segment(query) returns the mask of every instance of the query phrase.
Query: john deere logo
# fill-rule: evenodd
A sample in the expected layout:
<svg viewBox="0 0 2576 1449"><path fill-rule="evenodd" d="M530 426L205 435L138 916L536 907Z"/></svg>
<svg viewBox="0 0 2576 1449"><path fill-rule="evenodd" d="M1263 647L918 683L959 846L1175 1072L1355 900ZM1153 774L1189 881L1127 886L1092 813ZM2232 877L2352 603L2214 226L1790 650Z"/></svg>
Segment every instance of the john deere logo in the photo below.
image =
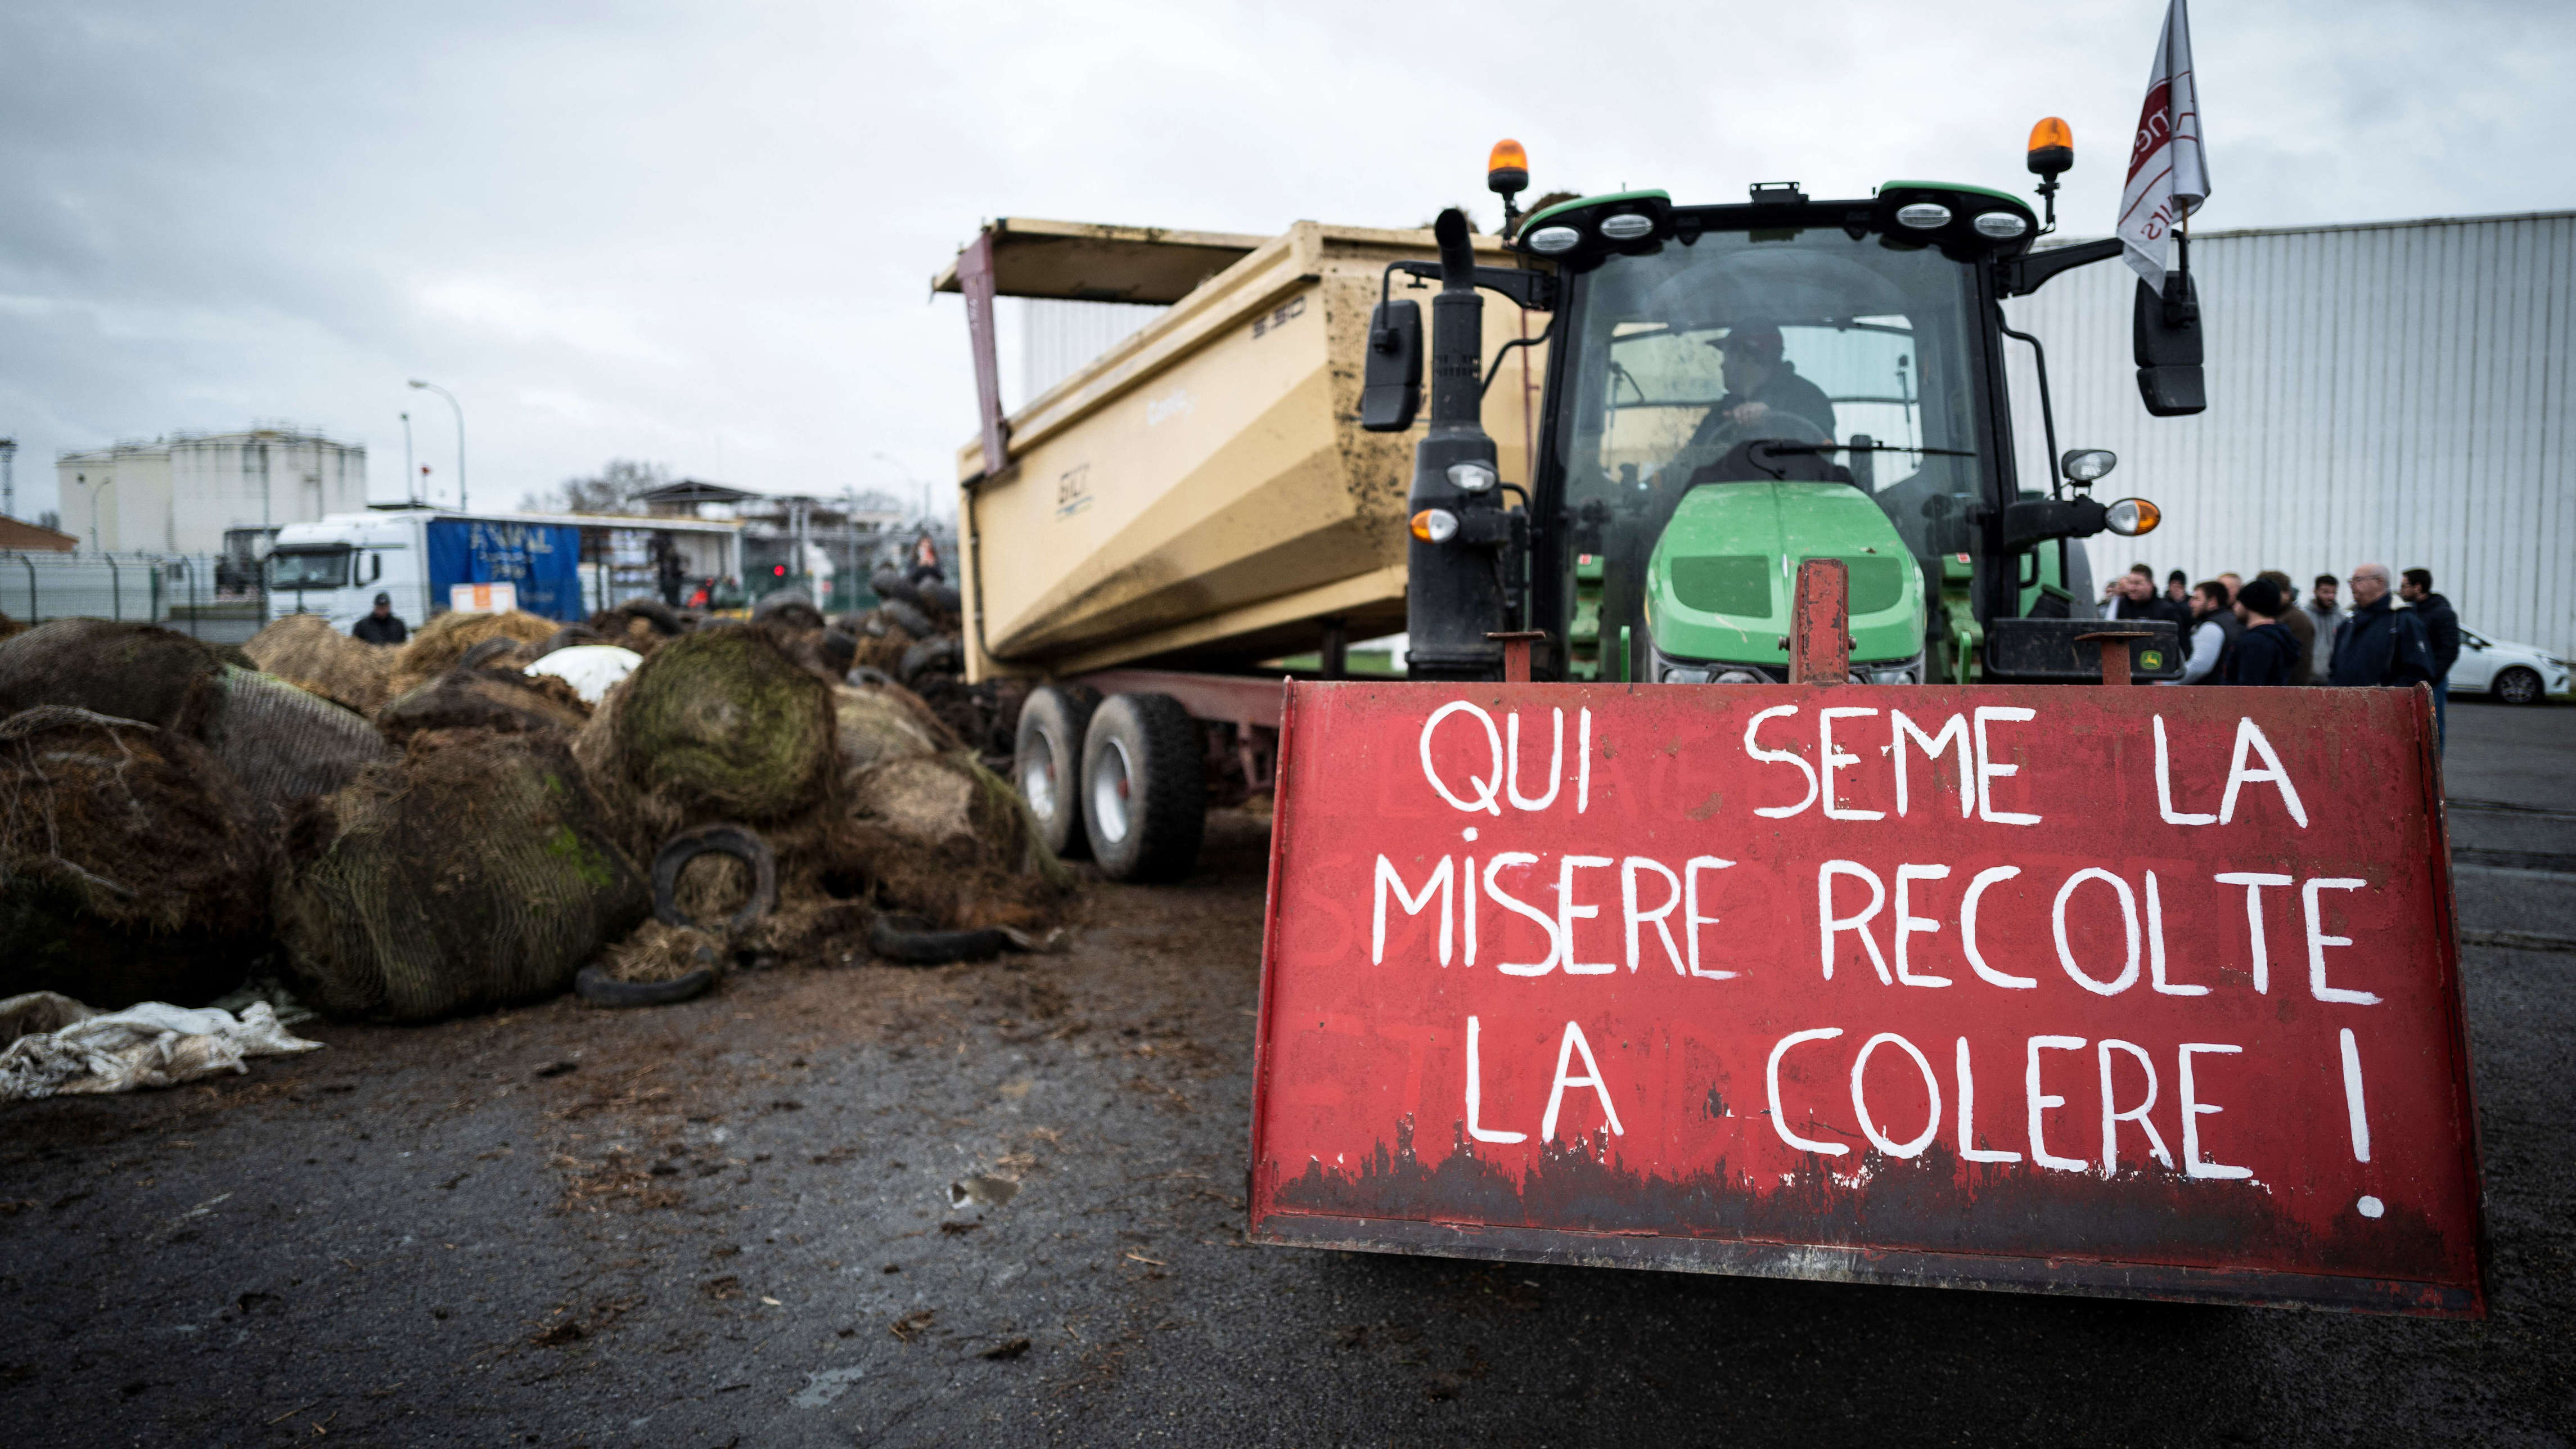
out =
<svg viewBox="0 0 2576 1449"><path fill-rule="evenodd" d="M2147 670L2157 670L2163 666L2163 656L2160 650L2148 649L2141 650L2138 656L2140 667Z"/></svg>

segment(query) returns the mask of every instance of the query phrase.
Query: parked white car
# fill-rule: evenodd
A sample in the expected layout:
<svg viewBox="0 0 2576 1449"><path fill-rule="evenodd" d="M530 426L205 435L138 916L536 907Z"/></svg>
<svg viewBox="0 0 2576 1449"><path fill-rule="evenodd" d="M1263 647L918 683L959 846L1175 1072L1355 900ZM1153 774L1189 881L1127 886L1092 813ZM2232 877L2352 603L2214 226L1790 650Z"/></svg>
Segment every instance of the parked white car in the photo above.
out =
<svg viewBox="0 0 2576 1449"><path fill-rule="evenodd" d="M2569 663L2530 645L2489 639L2462 627L2460 653L2448 679L2451 695L2488 694L2502 702L2516 705L2538 703L2547 696L2567 693L2571 686Z"/></svg>

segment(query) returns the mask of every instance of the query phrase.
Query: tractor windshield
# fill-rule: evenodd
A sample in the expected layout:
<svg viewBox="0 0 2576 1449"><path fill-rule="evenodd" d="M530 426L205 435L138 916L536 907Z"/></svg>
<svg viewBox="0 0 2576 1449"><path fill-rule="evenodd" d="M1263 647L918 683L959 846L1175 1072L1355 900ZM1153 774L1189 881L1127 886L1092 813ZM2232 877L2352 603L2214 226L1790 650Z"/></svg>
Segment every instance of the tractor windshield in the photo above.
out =
<svg viewBox="0 0 2576 1449"><path fill-rule="evenodd" d="M1789 231L1711 231L1689 245L1669 243L1652 255L1614 257L1579 277L1555 446L1578 551L1601 558L1604 629L1628 620L1643 601L1642 571L1686 496L1698 488L1778 480L1847 485L1871 497L1938 587L1937 557L1973 548L1968 521L1988 470L1978 455L1975 293L1970 269L1934 248L1831 227Z"/></svg>

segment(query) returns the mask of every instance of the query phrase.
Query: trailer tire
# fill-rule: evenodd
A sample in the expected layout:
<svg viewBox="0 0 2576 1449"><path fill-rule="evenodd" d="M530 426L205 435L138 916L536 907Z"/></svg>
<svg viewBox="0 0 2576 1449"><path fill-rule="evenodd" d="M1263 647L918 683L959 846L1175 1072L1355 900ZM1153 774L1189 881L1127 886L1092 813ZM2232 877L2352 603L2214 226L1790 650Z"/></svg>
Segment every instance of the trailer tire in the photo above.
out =
<svg viewBox="0 0 2576 1449"><path fill-rule="evenodd" d="M1169 881L1183 878L1194 868L1204 829L1206 790L1199 725L1175 699L1162 694L1122 694L1109 697L1092 716L1083 753L1082 820L1094 858L1108 877L1122 881Z"/></svg>
<svg viewBox="0 0 2576 1449"><path fill-rule="evenodd" d="M1042 685L1030 693L1022 707L1015 738L1013 779L1037 821L1040 838L1059 859L1085 859L1091 852L1082 821L1081 766L1089 728L1101 695L1087 685Z"/></svg>

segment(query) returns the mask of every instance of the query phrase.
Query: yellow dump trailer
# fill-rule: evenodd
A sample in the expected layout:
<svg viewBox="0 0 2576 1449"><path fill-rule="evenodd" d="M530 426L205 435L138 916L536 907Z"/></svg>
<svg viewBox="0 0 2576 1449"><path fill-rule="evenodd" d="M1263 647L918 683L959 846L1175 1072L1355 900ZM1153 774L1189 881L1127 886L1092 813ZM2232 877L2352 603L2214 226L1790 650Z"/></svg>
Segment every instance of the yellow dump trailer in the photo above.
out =
<svg viewBox="0 0 2576 1449"><path fill-rule="evenodd" d="M1431 233L1299 223L1270 239L1012 219L989 225L934 285L967 293L985 414L983 436L960 452L960 562L969 678L1017 675L1066 678L1124 666L1235 673L1324 642L1394 633L1405 627L1406 496L1419 432L1369 434L1359 428L1363 362L1388 263L1433 255ZM999 411L991 300L999 295L1172 303L1151 324L1006 418ZM1517 347L1496 371L1484 400L1485 424L1499 444L1504 481L1527 488L1543 349ZM1486 308L1486 355L1541 332L1547 319L1506 305ZM1496 238L1477 239L1481 263L1518 265ZM1427 301L1432 292L1398 273L1393 295Z"/></svg>

